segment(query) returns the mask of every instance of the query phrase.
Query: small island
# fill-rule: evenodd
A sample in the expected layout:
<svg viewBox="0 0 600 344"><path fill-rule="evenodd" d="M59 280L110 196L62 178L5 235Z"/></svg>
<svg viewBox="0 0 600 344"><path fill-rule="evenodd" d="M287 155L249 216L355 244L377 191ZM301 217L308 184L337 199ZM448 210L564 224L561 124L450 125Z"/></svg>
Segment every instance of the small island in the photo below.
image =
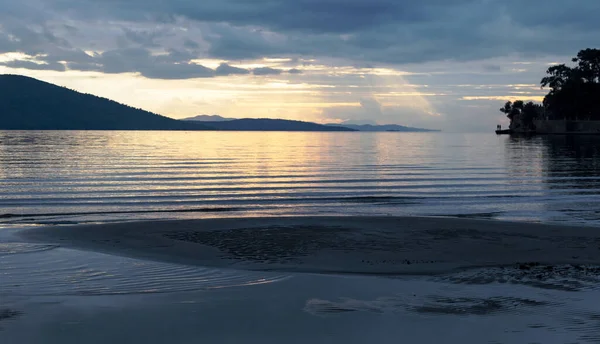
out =
<svg viewBox="0 0 600 344"><path fill-rule="evenodd" d="M570 67L564 64L554 65L548 68L546 77L541 80L541 88L549 87L549 92L545 97L542 104L537 104L520 100L506 103L500 111L506 114L510 121L510 127L504 131L499 125L495 133L500 134L600 134L600 49L586 49L580 51L572 61L576 66Z"/></svg>

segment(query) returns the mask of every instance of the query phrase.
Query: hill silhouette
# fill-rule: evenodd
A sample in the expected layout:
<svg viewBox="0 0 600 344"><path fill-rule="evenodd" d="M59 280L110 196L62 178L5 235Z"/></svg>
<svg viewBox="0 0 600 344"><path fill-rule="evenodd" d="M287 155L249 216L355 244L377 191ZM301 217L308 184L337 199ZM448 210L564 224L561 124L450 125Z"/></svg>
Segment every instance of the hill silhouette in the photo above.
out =
<svg viewBox="0 0 600 344"><path fill-rule="evenodd" d="M219 130L259 131L356 131L356 130L344 127L323 125L315 123L291 120L275 119L248 119L237 119L228 121L202 122L204 124Z"/></svg>
<svg viewBox="0 0 600 344"><path fill-rule="evenodd" d="M140 109L135 108L104 98L82 93L32 78L18 75L0 75L0 129L17 130L209 130L214 129L202 124L176 120Z"/></svg>
<svg viewBox="0 0 600 344"><path fill-rule="evenodd" d="M189 121L198 122L215 128L219 130L261 131L356 131L379 132L391 131L402 132L436 132L440 130L416 128L392 124L387 125L343 123L337 124L332 123L323 125L312 122L278 119L263 118L259 119L245 118L228 118L215 115L200 115L192 117L184 118L183 121Z"/></svg>
<svg viewBox="0 0 600 344"><path fill-rule="evenodd" d="M236 119L237 118L228 118L217 115L196 115L198 116L189 117L180 119L180 120L187 121L210 122L215 122L228 121Z"/></svg>
<svg viewBox="0 0 600 344"><path fill-rule="evenodd" d="M355 131L378 132L392 131L401 132L438 132L439 130L416 128L393 124L385 125L359 124L350 124L346 123L334 124L319 124L311 122L267 118L259 119L244 118L244 119L227 118L216 115L199 115L194 117L184 118L183 121L195 121L215 128L219 130L261 131Z"/></svg>
<svg viewBox="0 0 600 344"><path fill-rule="evenodd" d="M361 124L349 124L344 123L340 124L326 124L332 126L342 126L359 131L372 132L384 132L388 131L401 132L439 132L440 130L427 129L410 127L400 125L392 124L383 125Z"/></svg>

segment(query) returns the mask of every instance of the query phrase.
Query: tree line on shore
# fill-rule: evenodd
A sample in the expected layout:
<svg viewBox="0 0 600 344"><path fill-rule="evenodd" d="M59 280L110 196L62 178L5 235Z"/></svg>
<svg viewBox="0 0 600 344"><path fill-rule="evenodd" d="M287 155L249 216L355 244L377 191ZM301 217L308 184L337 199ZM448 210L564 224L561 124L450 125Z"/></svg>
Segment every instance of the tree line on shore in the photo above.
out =
<svg viewBox="0 0 600 344"><path fill-rule="evenodd" d="M553 65L546 70L547 76L542 79L540 83L542 88L549 87L549 92L545 97L542 105L531 102L526 103L521 100L506 103L500 110L511 120L511 130L517 125L523 129L535 129L533 120L537 119L560 120L600 120L600 49L592 49L588 48L580 51L572 61L575 65L571 67L564 64Z"/></svg>

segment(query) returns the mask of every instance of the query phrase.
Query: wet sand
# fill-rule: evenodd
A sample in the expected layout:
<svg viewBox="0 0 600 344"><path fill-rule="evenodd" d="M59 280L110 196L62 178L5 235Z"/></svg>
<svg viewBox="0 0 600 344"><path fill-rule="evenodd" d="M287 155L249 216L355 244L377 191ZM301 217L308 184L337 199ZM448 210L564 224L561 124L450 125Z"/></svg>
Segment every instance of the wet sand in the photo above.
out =
<svg viewBox="0 0 600 344"><path fill-rule="evenodd" d="M595 228L447 218L387 217L282 217L278 218L253 218L159 221L76 226L45 227L29 229L20 233L25 239L72 248L82 249L138 258L200 266L263 271L401 275L434 275L481 267L515 267L519 270L532 271L538 274L552 274L555 266L569 264L570 269L593 275L599 274L594 265L600 265L600 230Z"/></svg>
<svg viewBox="0 0 600 344"><path fill-rule="evenodd" d="M600 274L598 229L458 219L420 218L297 217L146 222L77 226L58 226L11 230L0 237L0 343L197 343L395 343L399 341L426 343L596 343L600 342Z"/></svg>

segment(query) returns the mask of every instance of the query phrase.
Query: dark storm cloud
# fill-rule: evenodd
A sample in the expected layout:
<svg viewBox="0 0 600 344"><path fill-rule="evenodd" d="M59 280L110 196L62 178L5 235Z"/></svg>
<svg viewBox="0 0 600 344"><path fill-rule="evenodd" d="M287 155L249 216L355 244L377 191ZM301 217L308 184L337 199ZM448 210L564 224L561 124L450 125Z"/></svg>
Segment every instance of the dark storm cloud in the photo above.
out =
<svg viewBox="0 0 600 344"><path fill-rule="evenodd" d="M96 36L107 36L106 41L116 41L125 54L134 53L126 49L167 50L169 57L162 59L152 56L134 56L140 60L115 62L114 47L109 47L91 64L101 69L137 71L145 75L167 75L172 67L173 77L181 78L187 72L194 76L211 74L207 68L188 62L198 58L216 58L226 60L244 60L271 57L342 58L363 64L400 64L450 60L469 61L517 54L523 56L572 55L581 48L597 45L600 32L600 1L596 0L518 0L336 0L202 0L22 0L18 2L7 1L0 3L0 51L17 51L32 55L47 54L50 62L55 49L83 49L71 41L71 31L81 29L77 25L96 25ZM61 22L66 18L73 30L63 29L67 34L61 36L44 24L50 21ZM113 25L125 27L144 26L150 30L124 29L115 40ZM174 48L193 57L186 61L167 49ZM66 61L68 66L84 66L81 61ZM158 63L156 73L151 71L148 63Z"/></svg>
<svg viewBox="0 0 600 344"><path fill-rule="evenodd" d="M417 2L410 0L255 0L251 1L229 0L210 1L180 0L159 1L135 0L48 0L44 2L55 8L72 11L86 17L104 18L108 16L134 21L163 18L162 22L168 22L174 17L179 16L203 22L228 23L237 26L244 26L248 25L264 27L274 31L304 31L320 33L347 33L358 32L392 24L404 26L412 24L426 24L442 21L448 23L459 23L461 19L474 14L487 21L506 15L518 23L528 26L570 26L574 25L597 28L597 16L599 5L596 0L572 0L568 2L560 0L531 0L527 1L515 0L422 0ZM471 23L465 22L462 26L468 31ZM458 15L449 18L448 14Z"/></svg>
<svg viewBox="0 0 600 344"><path fill-rule="evenodd" d="M285 53L286 49L279 44L268 41L265 37L263 32L255 30L249 30L246 28L239 28L224 24L218 24L211 27L210 32L203 37L205 41L209 44L209 48L208 52L209 56L219 58L231 60L250 59L255 59L273 55Z"/></svg>

